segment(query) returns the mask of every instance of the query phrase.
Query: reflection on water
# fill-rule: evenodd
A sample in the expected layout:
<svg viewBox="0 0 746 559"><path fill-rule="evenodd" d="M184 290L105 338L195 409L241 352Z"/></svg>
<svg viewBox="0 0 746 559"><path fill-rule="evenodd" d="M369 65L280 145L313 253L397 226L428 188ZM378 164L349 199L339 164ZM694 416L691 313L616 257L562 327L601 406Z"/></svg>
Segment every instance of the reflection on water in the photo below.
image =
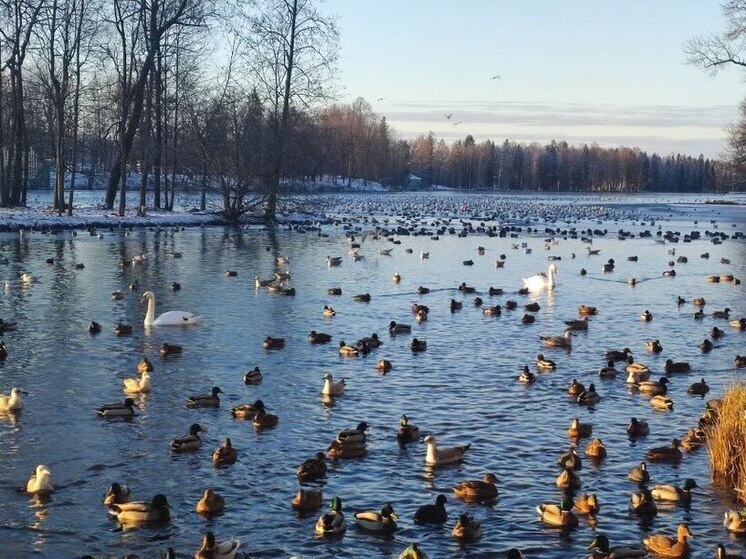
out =
<svg viewBox="0 0 746 559"><path fill-rule="evenodd" d="M734 354L744 352L744 335L711 318L693 321L691 304L677 307L676 296L707 298L706 312L730 306L735 317L746 314L742 286L704 283L705 274L730 273L746 278L744 242L731 240L717 246L704 241L677 245L677 254L690 257L675 278L663 278L669 248L650 239L595 239L599 257L586 256L585 244L568 238L545 252L543 238L523 237L533 253L511 249L514 239L411 236L398 245L368 240L360 246L366 259L353 263L340 227L328 227L329 238L300 233L208 229L107 232L102 239L85 235L3 235L0 240L10 264L0 267L0 280L12 280L29 271L36 279L30 285L11 283L0 299L0 317L18 322L18 329L3 336L10 356L0 364L0 393L17 386L25 390L23 414L0 414L0 524L4 552L9 556L72 557L87 553L111 558L134 552L148 558L170 545L187 557L199 548L200 534L211 528L220 537L239 536L244 551L258 557L394 557L413 540L434 557L487 557L516 545L533 557L580 557L596 531L609 534L612 544L639 542L649 531L672 531L681 520L689 523L695 535L693 558L711 557L717 541L744 547L722 529L722 512L731 505L727 492L710 484L705 449L686 456L679 466L651 464L652 482L681 484L689 476L699 483L690 506L661 506L655 519L643 523L628 511L629 495L637 487L625 477L650 447L663 445L695 424L705 401L685 393L688 385L704 376L716 396L739 374L731 368ZM558 500L556 458L568 449L567 427L575 416L593 424L593 436L604 440L609 455L597 465L585 459L581 492L596 492L602 507L595 524L585 518L570 535L539 524L534 506ZM319 513L296 515L289 505L298 487L295 466L330 444L337 432L365 420L371 425L367 457L330 463L328 477L310 486L323 487L325 503L340 494L350 526L340 540L316 539L313 528ZM674 412L656 413L645 397L627 389L622 371L615 380L597 378L604 351L626 346L659 377L666 359L691 361L692 373L672 375L670 393L676 404ZM100 503L113 481L127 484L138 501L163 492L171 503L171 523L122 532ZM424 466L424 444L397 445L396 434L401 413L445 446L472 443L462 464L432 469ZM153 362L152 393L135 397L136 416L130 421L99 419L93 410L104 403L123 401L122 380L133 377L142 354ZM189 329L143 329L140 295L146 288L157 295L157 313L179 308L205 316L203 325ZM571 353L540 346L539 335L558 335L581 303L599 307L587 332L576 332ZM389 501L402 518L394 535L383 539L354 527L354 511L376 509ZM492 504L467 504L452 498L452 486L465 479L481 479L487 471L498 475L499 498ZM546 269L548 255L560 256L556 291L523 297L516 294L522 278ZM276 428L260 430L230 416L230 407L258 399L281 418ZM58 489L47 502L36 502L18 491L39 462L51 468ZM254 289L254 276L264 278L286 268L274 264L277 256L288 256L296 298ZM413 525L414 510L446 493L449 518L445 528ZM383 346L356 360L339 356L338 340L354 341L374 332L382 336ZM459 514L468 510L483 524L480 540L462 545L449 535ZM193 422L208 428L200 451L171 456L169 441L187 432ZM579 407L565 394L572 378L595 385L603 400L592 408ZM212 487L227 499L224 514L206 520L193 509L206 487ZM220 409L186 409L184 399L216 385L223 390ZM227 468L213 468L209 455L228 436L239 450L238 462ZM325 371L348 381L345 394L328 402L320 395ZM507 300L540 303L535 324L522 325L523 308L505 310ZM702 355L697 346L715 324L727 331L711 353ZM650 422L648 436L630 440L625 429L631 415ZM486 317L472 302L478 294L487 305L502 304L502 316ZM539 352L558 363L555 371L538 373L532 363ZM519 385L516 377L526 363L539 378L529 388ZM409 308L416 302L430 306L429 320L416 324ZM311 345L306 336L313 329L333 334L332 344ZM414 325L412 335L388 336L390 320ZM267 335L286 338L285 349L266 352L261 345ZM243 374L257 365L265 376L259 385L244 385ZM140 253L148 257L145 265L122 267L120 261ZM162 343L183 345L183 354L161 357ZM117 337L112 329L119 321L134 327L132 336ZM376 370L377 359L390 359L395 367L385 376ZM644 342L658 338L665 351L648 354ZM427 340L426 352L409 351L412 337ZM612 256L618 262L614 273L602 274L600 265ZM92 319L103 325L103 333L93 337L86 329ZM341 267L327 267L326 255L344 255ZM464 295L455 289L463 281L482 292ZM370 292L369 304L353 302L352 294ZM462 311L449 313L450 298L464 302ZM324 304L338 311L332 320L321 317ZM651 323L638 320L645 307L655 314ZM326 295L330 286L342 286L343 296ZM505 295L489 296L487 286L503 288ZM692 221L673 225L683 232L694 228ZM507 256L504 268L494 267L500 253ZM416 293L420 284L433 289L427 296ZM393 247L391 256L380 256L377 249ZM225 277L225 269L238 270L238 277ZM123 300L112 300L113 291L123 291ZM625 283L632 275L639 280L634 288ZM732 265L719 264L721 256L731 257ZM126 288L137 279L141 291Z"/></svg>

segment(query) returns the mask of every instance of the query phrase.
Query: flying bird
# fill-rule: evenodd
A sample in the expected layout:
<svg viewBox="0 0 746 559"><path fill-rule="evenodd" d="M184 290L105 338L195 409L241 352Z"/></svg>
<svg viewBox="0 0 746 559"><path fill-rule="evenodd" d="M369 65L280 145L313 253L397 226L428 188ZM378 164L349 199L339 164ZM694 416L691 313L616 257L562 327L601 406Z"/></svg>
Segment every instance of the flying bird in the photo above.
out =
<svg viewBox="0 0 746 559"><path fill-rule="evenodd" d="M497 79L501 79L501 76L497 74L495 75L494 75L489 79L493 80Z"/></svg>
<svg viewBox="0 0 746 559"><path fill-rule="evenodd" d="M455 126L460 124L464 122L462 121L456 121L458 122L454 122L453 125Z"/></svg>
<svg viewBox="0 0 746 559"><path fill-rule="evenodd" d="M384 97L379 97L381 98L377 98L377 101L383 101L384 99Z"/></svg>
<svg viewBox="0 0 746 559"><path fill-rule="evenodd" d="M448 114L444 114L444 117L449 120L450 120L454 113L450 113Z"/></svg>

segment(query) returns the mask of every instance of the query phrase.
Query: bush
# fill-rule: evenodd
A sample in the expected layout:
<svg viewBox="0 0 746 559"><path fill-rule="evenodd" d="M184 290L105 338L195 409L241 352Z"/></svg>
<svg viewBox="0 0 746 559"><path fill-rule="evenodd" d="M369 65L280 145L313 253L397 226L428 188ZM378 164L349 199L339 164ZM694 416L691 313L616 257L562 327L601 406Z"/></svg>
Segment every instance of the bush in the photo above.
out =
<svg viewBox="0 0 746 559"><path fill-rule="evenodd" d="M746 503L746 384L740 381L730 387L722 398L715 405L714 421L709 425L705 429L713 478L717 481L724 482L733 488L739 502Z"/></svg>

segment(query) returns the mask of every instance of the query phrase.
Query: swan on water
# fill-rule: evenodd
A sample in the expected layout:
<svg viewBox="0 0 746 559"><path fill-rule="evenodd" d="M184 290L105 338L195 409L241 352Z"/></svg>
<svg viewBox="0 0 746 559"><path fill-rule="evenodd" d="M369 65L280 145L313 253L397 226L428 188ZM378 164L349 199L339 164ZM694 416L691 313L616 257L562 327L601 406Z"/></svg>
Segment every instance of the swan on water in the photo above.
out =
<svg viewBox="0 0 746 559"><path fill-rule="evenodd" d="M523 279L524 287L531 291L541 291L545 289L553 289L555 285L555 277L557 273L557 269L556 265L552 263L549 267L546 275L542 273Z"/></svg>
<svg viewBox="0 0 746 559"><path fill-rule="evenodd" d="M144 326L182 326L195 324L199 323L202 317L183 311L169 311L162 314L155 318L155 296L150 290L143 294L141 303L147 301L148 306L146 315L144 321Z"/></svg>

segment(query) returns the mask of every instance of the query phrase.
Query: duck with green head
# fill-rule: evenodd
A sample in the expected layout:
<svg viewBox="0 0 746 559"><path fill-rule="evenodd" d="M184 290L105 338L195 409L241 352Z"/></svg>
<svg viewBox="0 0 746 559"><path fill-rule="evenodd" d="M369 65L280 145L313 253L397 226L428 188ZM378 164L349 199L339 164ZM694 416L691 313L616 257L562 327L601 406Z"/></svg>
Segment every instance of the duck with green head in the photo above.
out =
<svg viewBox="0 0 746 559"><path fill-rule="evenodd" d="M372 511L364 511L355 513L354 517L358 526L367 531L387 533L393 532L398 527L395 521L398 517L390 503L385 503L380 512Z"/></svg>
<svg viewBox="0 0 746 559"><path fill-rule="evenodd" d="M401 416L400 427L397 433L397 439L399 443L404 444L418 440L420 433L419 429L416 425L410 424L406 415L405 414Z"/></svg>
<svg viewBox="0 0 746 559"><path fill-rule="evenodd" d="M162 494L156 494L149 503L144 501L114 504L110 505L110 509L120 523L125 524L140 524L156 522L164 522L170 519L169 505L166 497Z"/></svg>
<svg viewBox="0 0 746 559"><path fill-rule="evenodd" d="M631 546L617 546L611 549L609 541L607 536L603 534L598 534L588 547L587 550L593 550L588 559L622 559L644 557L647 553L644 549Z"/></svg>
<svg viewBox="0 0 746 559"><path fill-rule="evenodd" d="M653 499L662 501L691 502L691 490L698 487L696 481L690 478L686 478L683 485L684 486L680 487L673 485L656 485L652 487L651 494Z"/></svg>
<svg viewBox="0 0 746 559"><path fill-rule="evenodd" d="M320 516L315 526L315 534L323 536L328 536L341 535L346 529L346 524L342 509L342 503L339 497L335 495L330 504L330 511Z"/></svg>

